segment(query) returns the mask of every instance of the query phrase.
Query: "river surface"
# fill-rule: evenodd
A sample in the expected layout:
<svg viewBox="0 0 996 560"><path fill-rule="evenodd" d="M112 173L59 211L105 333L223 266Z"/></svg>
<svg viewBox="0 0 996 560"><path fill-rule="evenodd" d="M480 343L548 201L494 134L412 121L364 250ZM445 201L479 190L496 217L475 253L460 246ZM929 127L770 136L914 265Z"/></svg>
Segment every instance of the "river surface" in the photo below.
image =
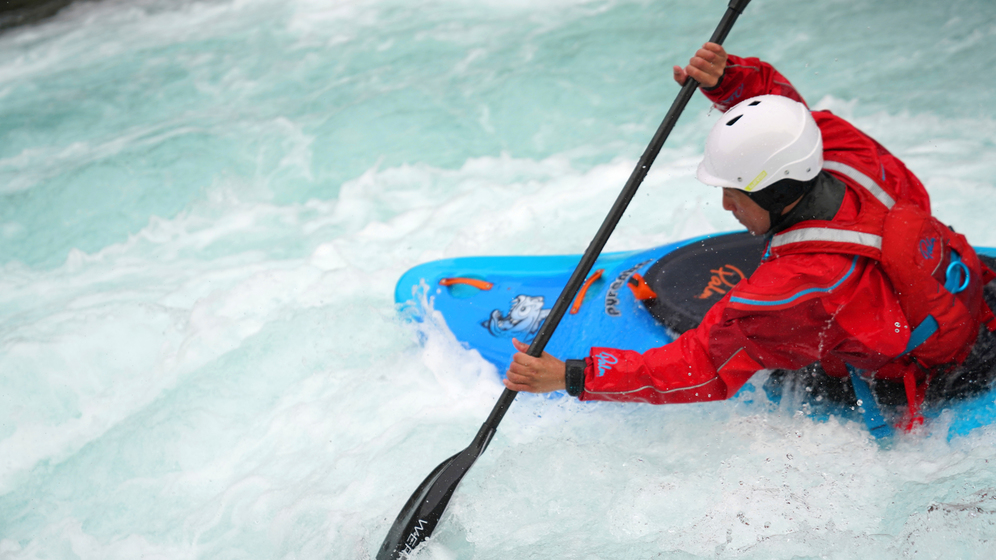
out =
<svg viewBox="0 0 996 560"><path fill-rule="evenodd" d="M410 267L432 259L471 255L582 253L678 91L669 73L710 36L727 5L721 0L430 0L106 0L73 5L49 21L0 33L0 559L371 559L406 499L433 467L470 443L501 391L495 369L437 325L405 323L393 302L394 282ZM989 558L996 535L996 427L949 439L943 418L881 447L859 422L811 420L786 406L770 410L738 401L672 406L581 404L569 398L519 395L490 446L461 483L435 535L416 555L420 560L464 558ZM770 61L792 80L812 105L844 116L898 154L928 187L936 214L978 245L996 246L996 73L996 4L991 0L753 1L727 40L729 51ZM718 113L696 95L606 249L636 249L739 226L721 209L719 192L693 179L704 140Z"/></svg>

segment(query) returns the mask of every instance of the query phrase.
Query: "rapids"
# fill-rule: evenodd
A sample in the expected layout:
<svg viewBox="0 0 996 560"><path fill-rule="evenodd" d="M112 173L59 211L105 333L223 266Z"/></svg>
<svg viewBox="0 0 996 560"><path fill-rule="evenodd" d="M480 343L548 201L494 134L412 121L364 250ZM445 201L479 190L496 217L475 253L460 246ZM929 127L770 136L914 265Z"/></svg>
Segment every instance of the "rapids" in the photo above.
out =
<svg viewBox="0 0 996 560"><path fill-rule="evenodd" d="M0 33L0 559L371 559L405 500L433 467L469 443L502 390L493 367L456 343L443 325L406 323L392 301L394 283L405 270L426 260L467 255L582 253L678 90L669 76L711 34L727 2L667 0L106 0L73 4L53 19ZM985 558L996 535L996 427L948 440L943 420L882 448L856 422L815 422L787 408L761 413L739 401L675 406L580 404L571 399L519 395L489 448L462 482L436 533L417 558ZM826 0L754 0L729 36L728 50L772 61L817 106L843 115L898 154L929 188L936 213L978 245L996 246L992 221L996 181L996 5L990 0ZM634 249L738 226L719 206L719 193L694 181L694 170L715 111L698 95L689 106L606 250Z"/></svg>

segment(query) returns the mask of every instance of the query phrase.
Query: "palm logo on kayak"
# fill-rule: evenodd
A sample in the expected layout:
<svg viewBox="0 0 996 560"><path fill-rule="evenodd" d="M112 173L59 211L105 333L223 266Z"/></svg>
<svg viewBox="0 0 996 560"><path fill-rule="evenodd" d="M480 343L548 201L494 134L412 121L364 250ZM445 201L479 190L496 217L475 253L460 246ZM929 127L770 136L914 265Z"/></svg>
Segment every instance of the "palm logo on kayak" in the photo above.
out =
<svg viewBox="0 0 996 560"><path fill-rule="evenodd" d="M529 344L552 309L543 309L544 301L544 296L519 295L511 301L507 316L498 309L493 310L489 318L481 323L493 336L501 338L509 338L516 337Z"/></svg>
<svg viewBox="0 0 996 560"><path fill-rule="evenodd" d="M595 357L598 370L597 376L601 378L610 367L618 362L618 357L610 353L604 351L594 356Z"/></svg>
<svg viewBox="0 0 996 560"><path fill-rule="evenodd" d="M726 264L717 269L711 270L712 275L709 282L700 295L696 296L699 299L707 299L715 295L722 295L746 277L740 269L730 264Z"/></svg>

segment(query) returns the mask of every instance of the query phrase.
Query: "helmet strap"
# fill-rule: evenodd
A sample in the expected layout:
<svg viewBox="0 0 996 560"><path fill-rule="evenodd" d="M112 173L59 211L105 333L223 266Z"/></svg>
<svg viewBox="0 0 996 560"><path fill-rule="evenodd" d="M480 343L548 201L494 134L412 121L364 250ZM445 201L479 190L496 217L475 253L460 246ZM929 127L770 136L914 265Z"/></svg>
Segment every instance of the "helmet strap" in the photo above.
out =
<svg viewBox="0 0 996 560"><path fill-rule="evenodd" d="M746 193L750 199L769 212L771 226L770 231L775 228L784 218L783 212L785 208L811 192L817 181L818 176L808 181L799 181L791 179L784 179L758 191Z"/></svg>

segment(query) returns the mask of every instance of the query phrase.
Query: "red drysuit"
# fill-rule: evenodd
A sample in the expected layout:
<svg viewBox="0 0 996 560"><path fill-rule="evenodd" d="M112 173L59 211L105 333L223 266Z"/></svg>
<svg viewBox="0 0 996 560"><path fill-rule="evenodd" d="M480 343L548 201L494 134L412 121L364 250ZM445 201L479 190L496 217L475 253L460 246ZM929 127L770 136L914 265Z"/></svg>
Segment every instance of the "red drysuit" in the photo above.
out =
<svg viewBox="0 0 996 560"><path fill-rule="evenodd" d="M606 348L592 348L586 363L581 400L634 401L659 404L729 399L759 369L798 369L819 361L830 375L846 376L845 363L864 371L875 371L877 377L899 381L912 371L909 360L896 360L908 346L911 328L889 281L875 257L880 254L882 223L888 209L898 202L912 204L930 214L929 196L920 181L897 159L874 140L826 110L812 113L823 135L825 169L847 185L843 202L833 220L802 222L774 235L767 255L751 277L739 283L707 313L700 325L667 345L644 353ZM755 58L730 56L720 85L704 93L723 111L743 100L763 94L782 95L805 103L793 86L771 66ZM960 359L975 340L973 335Z"/></svg>

